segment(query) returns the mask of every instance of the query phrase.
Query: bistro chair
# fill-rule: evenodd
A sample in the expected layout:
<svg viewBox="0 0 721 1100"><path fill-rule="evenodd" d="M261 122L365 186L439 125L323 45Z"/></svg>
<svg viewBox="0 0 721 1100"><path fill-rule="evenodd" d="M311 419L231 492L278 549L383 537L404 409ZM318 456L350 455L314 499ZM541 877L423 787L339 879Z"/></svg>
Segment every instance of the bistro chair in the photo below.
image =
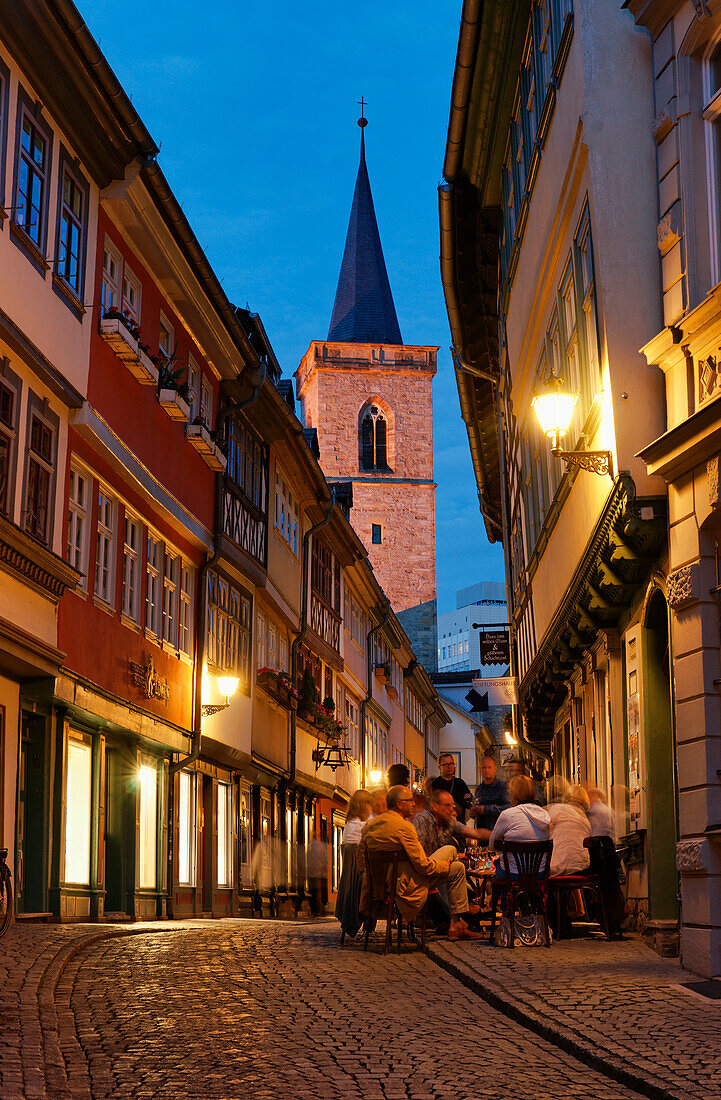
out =
<svg viewBox="0 0 721 1100"><path fill-rule="evenodd" d="M543 918L546 946L551 945L547 912L549 870L553 842L549 840L540 842L502 842L498 846L502 854L505 879L492 881L490 942L495 945L496 910L498 902L502 901L501 912L510 921L510 946L515 947L515 916L520 896L524 895L530 900L535 899L540 909L540 914ZM516 868L515 878L511 877L509 855L514 857Z"/></svg>
<svg viewBox="0 0 721 1100"><path fill-rule="evenodd" d="M556 938L561 940L563 932L564 899L567 903L568 896L574 889L587 890L594 895L601 915L600 926L608 940L612 940L603 891L601 886L599 873L595 865L595 837L584 838L584 847L590 851L590 865L588 871L565 875L554 875L549 880L549 884L555 894L556 908Z"/></svg>
<svg viewBox="0 0 721 1100"><path fill-rule="evenodd" d="M377 919L386 919L386 927L383 954L387 953L391 945L393 917L397 919L397 947L399 954L401 948L403 919L396 902L396 893L399 852L379 852L371 854L366 847L364 855L370 894L370 911L365 918L364 951L367 951L370 932ZM426 914L427 904L420 913L421 925L421 949L425 950L426 922ZM410 937L415 943L415 925Z"/></svg>

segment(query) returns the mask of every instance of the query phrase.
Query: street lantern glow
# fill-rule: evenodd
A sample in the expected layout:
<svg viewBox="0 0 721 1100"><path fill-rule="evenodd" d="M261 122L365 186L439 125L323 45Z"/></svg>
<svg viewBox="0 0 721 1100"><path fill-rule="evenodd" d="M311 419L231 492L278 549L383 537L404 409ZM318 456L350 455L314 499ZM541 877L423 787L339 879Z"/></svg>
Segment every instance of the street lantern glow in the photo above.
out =
<svg viewBox="0 0 721 1100"><path fill-rule="evenodd" d="M224 676L218 676L217 681L218 687L221 693L227 700L234 695L238 687L239 681L238 677Z"/></svg>
<svg viewBox="0 0 721 1100"><path fill-rule="evenodd" d="M553 373L545 384L545 391L533 398L532 404L544 434L551 438L557 448L559 440L565 436L568 430L575 406L579 395L565 389L563 381Z"/></svg>
<svg viewBox="0 0 721 1100"><path fill-rule="evenodd" d="M369 773L369 777L372 783L376 785L380 783L382 776L382 772L379 770L371 770Z"/></svg>

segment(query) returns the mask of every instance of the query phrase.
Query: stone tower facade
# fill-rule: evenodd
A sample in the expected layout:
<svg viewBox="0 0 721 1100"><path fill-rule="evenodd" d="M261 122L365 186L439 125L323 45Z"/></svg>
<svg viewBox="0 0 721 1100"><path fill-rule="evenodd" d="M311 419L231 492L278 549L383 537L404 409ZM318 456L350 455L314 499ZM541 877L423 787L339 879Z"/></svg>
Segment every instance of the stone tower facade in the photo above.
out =
<svg viewBox="0 0 721 1100"><path fill-rule="evenodd" d="M364 136L361 128L361 158L328 339L311 343L295 375L303 425L317 430L321 464L328 481L352 481L353 499L351 521L366 546L375 572L411 639L418 657L430 669L435 668L436 648L435 486L433 478L432 380L436 370L436 347L403 344L385 266L365 162Z"/></svg>

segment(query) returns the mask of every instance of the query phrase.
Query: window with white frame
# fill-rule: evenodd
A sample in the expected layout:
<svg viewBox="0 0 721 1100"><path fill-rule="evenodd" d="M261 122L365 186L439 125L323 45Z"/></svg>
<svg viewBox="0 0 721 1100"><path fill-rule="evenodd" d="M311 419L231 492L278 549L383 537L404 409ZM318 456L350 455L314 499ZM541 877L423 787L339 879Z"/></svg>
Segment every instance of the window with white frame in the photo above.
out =
<svg viewBox="0 0 721 1100"><path fill-rule="evenodd" d="M264 616L258 612L256 619L256 663L258 668L266 667L266 622Z"/></svg>
<svg viewBox="0 0 721 1100"><path fill-rule="evenodd" d="M365 615L362 608L357 599L351 598L350 623L350 634L353 641L363 650L365 650L366 640L366 624Z"/></svg>
<svg viewBox="0 0 721 1100"><path fill-rule="evenodd" d="M180 570L180 591L178 649L187 655L192 655L192 614L193 592L193 569L183 561Z"/></svg>
<svg viewBox="0 0 721 1100"><path fill-rule="evenodd" d="M122 301L121 306L122 312L126 314L138 325L140 325L141 317L141 285L139 280L128 267L127 262L124 266L122 281Z"/></svg>
<svg viewBox="0 0 721 1100"><path fill-rule="evenodd" d="M12 511L14 482L17 456L17 423L19 400L19 379L5 366L4 374L0 376L0 514L10 515Z"/></svg>
<svg viewBox="0 0 721 1100"><path fill-rule="evenodd" d="M62 163L62 185L59 197L58 250L56 274L79 297L82 293L82 288L86 244L87 204L87 185L80 174L72 169L63 156Z"/></svg>
<svg viewBox="0 0 721 1100"><path fill-rule="evenodd" d="M155 765L145 764L140 767L139 785L139 884L141 889L155 889L157 882L157 769Z"/></svg>
<svg viewBox="0 0 721 1100"><path fill-rule="evenodd" d="M239 589L234 587L221 575L211 572L208 577L208 662L216 672L228 672L237 675L246 689L249 685L251 625L251 600Z"/></svg>
<svg viewBox="0 0 721 1100"><path fill-rule="evenodd" d="M122 606L123 614L135 622L139 623L140 609L140 554L142 534L141 523L126 512L124 522L123 575Z"/></svg>
<svg viewBox="0 0 721 1100"><path fill-rule="evenodd" d="M366 718L366 766L368 770L376 770L385 771L387 766L387 730L368 712Z"/></svg>
<svg viewBox="0 0 721 1100"><path fill-rule="evenodd" d="M71 734L68 741L66 783L65 856L64 879L66 883L89 885L90 879L91 804L92 780L92 748L89 738Z"/></svg>
<svg viewBox="0 0 721 1100"><path fill-rule="evenodd" d="M90 478L75 467L71 465L69 483L67 550L67 561L80 573L85 574L87 569L88 510L90 506L92 482ZM86 587L87 579L84 575L80 587Z"/></svg>
<svg viewBox="0 0 721 1100"><path fill-rule="evenodd" d="M288 672L289 670L288 647L287 638L284 633L281 633L279 640L279 668L284 671Z"/></svg>
<svg viewBox="0 0 721 1100"><path fill-rule="evenodd" d="M116 503L102 486L98 488L98 507L96 541L95 586L95 595L107 604L112 606L115 598L114 573L114 557L115 517Z"/></svg>
<svg viewBox="0 0 721 1100"><path fill-rule="evenodd" d="M30 418L30 436L27 454L27 477L25 503L25 530L44 544L51 540L50 522L52 513L56 444L56 432L51 424L41 412L32 410Z"/></svg>
<svg viewBox="0 0 721 1100"><path fill-rule="evenodd" d="M219 782L217 788L218 811L217 816L217 883L219 887L229 887L232 883L232 789L229 783Z"/></svg>
<svg viewBox="0 0 721 1100"><path fill-rule="evenodd" d="M190 410L189 416L192 422L198 415L200 384L200 369L191 356L189 356L187 375L188 395L188 403Z"/></svg>
<svg viewBox="0 0 721 1100"><path fill-rule="evenodd" d="M269 621L267 633L267 659L269 668L278 668L278 630L274 623Z"/></svg>
<svg viewBox="0 0 721 1100"><path fill-rule="evenodd" d="M147 540L146 573L146 606L145 623L146 631L158 638L160 637L161 593L161 574L163 546L161 542L149 533Z"/></svg>
<svg viewBox="0 0 721 1100"><path fill-rule="evenodd" d="M44 250L47 237L48 199L51 165L51 135L42 122L30 108L23 96L20 100L21 107L20 141L18 147L17 186L13 214L13 220L40 250Z"/></svg>
<svg viewBox="0 0 721 1100"><path fill-rule="evenodd" d="M208 429L212 428L213 402L212 388L208 379L201 375L200 388L200 393L199 416L203 421Z"/></svg>
<svg viewBox="0 0 721 1100"><path fill-rule="evenodd" d="M103 315L110 310L119 310L121 299L121 278L122 262L119 254L113 246L106 240L104 246L101 297Z"/></svg>
<svg viewBox="0 0 721 1100"><path fill-rule="evenodd" d="M276 468L275 493L275 508L274 521L275 527L293 554L297 556L299 523L298 506L289 484L280 471Z"/></svg>
<svg viewBox="0 0 721 1100"><path fill-rule="evenodd" d="M164 556L163 591L162 618L162 637L163 641L177 648L178 632L178 598L180 563L180 559L166 549Z"/></svg>
<svg viewBox="0 0 721 1100"><path fill-rule="evenodd" d="M410 690L406 688L406 717L417 730L423 732L423 717L424 719L423 709L415 694Z"/></svg>
<svg viewBox="0 0 721 1100"><path fill-rule="evenodd" d="M360 739L359 716L359 705L357 701L346 692L345 695L345 722L347 727L346 742L354 759L360 760Z"/></svg>
<svg viewBox="0 0 721 1100"><path fill-rule="evenodd" d="M160 353L166 361L170 361L174 353L174 335L172 326L165 316L162 312L160 316L158 345Z"/></svg>
<svg viewBox="0 0 721 1100"><path fill-rule="evenodd" d="M178 831L178 880L180 885L191 886L195 884L196 787L196 774L182 769L179 773Z"/></svg>
<svg viewBox="0 0 721 1100"><path fill-rule="evenodd" d="M238 813L239 845L240 879L244 884L250 880L250 866L252 849L251 802L251 792L250 785L242 778L239 783L239 809Z"/></svg>

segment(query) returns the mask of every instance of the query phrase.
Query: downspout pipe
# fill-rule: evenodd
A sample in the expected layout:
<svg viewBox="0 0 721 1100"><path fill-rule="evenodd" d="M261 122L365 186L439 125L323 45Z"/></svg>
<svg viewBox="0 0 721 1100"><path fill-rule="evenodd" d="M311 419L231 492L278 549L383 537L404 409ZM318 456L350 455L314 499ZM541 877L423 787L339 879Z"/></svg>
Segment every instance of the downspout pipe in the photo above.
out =
<svg viewBox="0 0 721 1100"><path fill-rule="evenodd" d="M328 524L332 517L335 505L335 498L331 491L325 503L326 513L323 519L306 531L303 538L302 559L302 583L300 628L291 645L291 682L294 687L297 683L298 649L307 632L308 622L309 555L311 538ZM297 740L297 712L291 708L290 719L289 776L288 782L291 786L295 781L296 776Z"/></svg>
<svg viewBox="0 0 721 1100"><path fill-rule="evenodd" d="M373 672L371 644L377 632L385 626L389 620L391 609L390 601L386 595L386 604L383 616L379 623L369 629L366 640L367 674L367 690L365 698L361 701L360 712L361 781L364 788L366 783L366 730L365 721L367 706L372 697Z"/></svg>

